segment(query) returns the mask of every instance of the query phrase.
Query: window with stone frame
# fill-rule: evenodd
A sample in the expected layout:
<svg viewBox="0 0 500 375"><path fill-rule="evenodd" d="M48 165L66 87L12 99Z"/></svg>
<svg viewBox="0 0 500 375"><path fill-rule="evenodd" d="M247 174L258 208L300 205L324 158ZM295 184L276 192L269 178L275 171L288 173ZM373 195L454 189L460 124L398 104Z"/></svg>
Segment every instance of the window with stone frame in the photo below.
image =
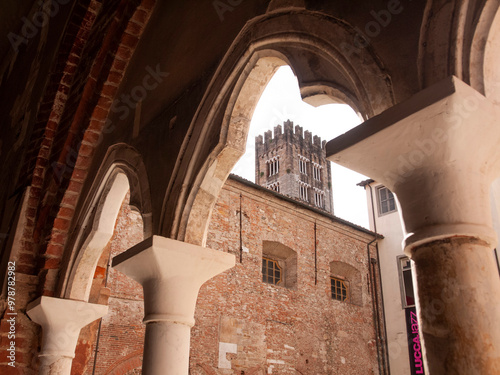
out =
<svg viewBox="0 0 500 375"><path fill-rule="evenodd" d="M279 173L279 156L275 156L269 160L266 161L267 166L268 170L268 176L270 177Z"/></svg>
<svg viewBox="0 0 500 375"><path fill-rule="evenodd" d="M266 283L290 289L297 289L297 253L292 249L278 242L263 240L262 259L262 281Z"/></svg>
<svg viewBox="0 0 500 375"><path fill-rule="evenodd" d="M302 200L307 201L309 200L308 195L308 189L311 186L301 181L299 181L299 198Z"/></svg>
<svg viewBox="0 0 500 375"><path fill-rule="evenodd" d="M314 188L314 201L316 206L320 208L324 208L324 192L316 188Z"/></svg>
<svg viewBox="0 0 500 375"><path fill-rule="evenodd" d="M313 166L313 178L318 181L321 181L321 172L322 166L318 164L313 162L312 164Z"/></svg>
<svg viewBox="0 0 500 375"><path fill-rule="evenodd" d="M299 154L298 156L299 162L299 172L303 174L307 175L307 165L309 161L309 159L308 159L303 156Z"/></svg>
<svg viewBox="0 0 500 375"><path fill-rule="evenodd" d="M390 190L383 186L377 188L378 203L379 211L379 216L387 214L396 211L396 206L395 199L393 194Z"/></svg>

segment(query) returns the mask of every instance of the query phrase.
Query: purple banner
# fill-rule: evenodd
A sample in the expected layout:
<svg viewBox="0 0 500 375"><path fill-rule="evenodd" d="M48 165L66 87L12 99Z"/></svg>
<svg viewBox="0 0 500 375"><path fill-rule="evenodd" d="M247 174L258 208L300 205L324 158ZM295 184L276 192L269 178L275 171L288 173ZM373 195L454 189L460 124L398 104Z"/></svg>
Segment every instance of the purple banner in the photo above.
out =
<svg viewBox="0 0 500 375"><path fill-rule="evenodd" d="M419 329L415 307L410 307L405 309L408 341L408 344L411 373L413 375L421 374L425 374L423 363L422 347L420 342Z"/></svg>

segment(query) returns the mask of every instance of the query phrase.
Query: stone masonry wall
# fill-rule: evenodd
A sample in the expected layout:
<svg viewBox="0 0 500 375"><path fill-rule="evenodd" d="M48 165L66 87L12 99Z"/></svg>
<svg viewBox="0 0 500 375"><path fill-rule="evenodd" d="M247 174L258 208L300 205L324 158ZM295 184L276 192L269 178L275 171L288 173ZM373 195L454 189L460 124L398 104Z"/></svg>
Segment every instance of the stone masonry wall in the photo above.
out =
<svg viewBox="0 0 500 375"><path fill-rule="evenodd" d="M275 196L271 192L229 178L222 190L215 208L209 229L207 247L234 254L238 260L236 266L206 283L200 290L195 316L196 324L192 330L190 375L269 374L378 374L372 305L367 278L366 244L374 238L370 234L362 232ZM111 271L108 286L111 290L110 309L102 324L96 374L139 374L143 338L141 292L140 286L119 273ZM262 241L279 246L296 255L296 285L293 289L262 283ZM358 270L361 276L360 305L332 300L330 292L330 265L332 261L345 262ZM140 235L128 206L124 205L118 221L112 251L113 255L125 250L134 240L119 231L127 232L138 241ZM87 366L85 374L92 374L92 358ZM315 261L315 222L316 226L317 257ZM240 254L240 225L241 230L242 250ZM242 209L241 222L239 213L240 201ZM113 343L126 343L118 346Z"/></svg>

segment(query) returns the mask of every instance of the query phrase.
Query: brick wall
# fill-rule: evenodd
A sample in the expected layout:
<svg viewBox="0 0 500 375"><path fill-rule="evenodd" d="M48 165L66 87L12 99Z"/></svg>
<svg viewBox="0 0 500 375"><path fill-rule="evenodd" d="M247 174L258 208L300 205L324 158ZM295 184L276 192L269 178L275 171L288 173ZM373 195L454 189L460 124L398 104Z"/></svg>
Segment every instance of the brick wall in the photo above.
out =
<svg viewBox="0 0 500 375"><path fill-rule="evenodd" d="M221 192L210 223L207 247L236 254L238 264L232 269L206 283L200 291L195 315L196 323L192 330L190 369L192 375L211 374L378 374L372 304L367 277L366 243L373 239L371 235L309 210L303 206L278 198L268 191L230 178ZM143 329L141 321L143 317L140 286L119 273L111 270L108 285L111 290L110 309L102 324L96 374L134 374L140 367ZM296 275L297 281L295 289L262 283L262 241L279 244L297 255ZM332 261L344 262L358 270L361 276L360 301L359 305L332 300L330 293L330 265ZM140 238L138 219L125 204L118 221L111 251L113 255L125 250ZM92 374L92 357L84 374ZM242 239L242 261L240 264L240 224ZM315 259L315 222L316 227L317 255ZM240 201L242 209L241 222L239 213Z"/></svg>
<svg viewBox="0 0 500 375"><path fill-rule="evenodd" d="M106 129L104 125L111 110L111 105L139 39L155 4L155 0L116 0L103 3L97 0L81 0L75 7L62 40L62 45L40 107L36 125L29 144L36 148L31 152L27 153L22 177L29 186L26 206L20 214L25 225L9 260L16 262L16 287L19 294L25 296L15 306L19 315L17 350L24 355L16 357L16 368L9 366L5 358L0 359L0 373L13 374L28 374L36 372L37 364L35 353L40 342L40 329L29 320L25 313L27 303L40 295L55 296L66 244L77 204L94 154ZM9 347L7 318L4 313L5 301L0 300L1 323L0 328L0 350L5 353Z"/></svg>

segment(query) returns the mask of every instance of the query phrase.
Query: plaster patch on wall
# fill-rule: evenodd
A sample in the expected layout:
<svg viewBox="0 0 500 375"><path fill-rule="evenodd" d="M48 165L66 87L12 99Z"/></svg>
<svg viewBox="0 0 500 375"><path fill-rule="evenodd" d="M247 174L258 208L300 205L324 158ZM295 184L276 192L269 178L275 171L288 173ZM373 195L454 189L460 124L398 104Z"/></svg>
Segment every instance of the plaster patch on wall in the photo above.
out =
<svg viewBox="0 0 500 375"><path fill-rule="evenodd" d="M231 363L227 358L227 354L230 353L236 354L237 352L237 344L231 343L220 342L219 345L219 359L218 368L223 369L231 369Z"/></svg>

